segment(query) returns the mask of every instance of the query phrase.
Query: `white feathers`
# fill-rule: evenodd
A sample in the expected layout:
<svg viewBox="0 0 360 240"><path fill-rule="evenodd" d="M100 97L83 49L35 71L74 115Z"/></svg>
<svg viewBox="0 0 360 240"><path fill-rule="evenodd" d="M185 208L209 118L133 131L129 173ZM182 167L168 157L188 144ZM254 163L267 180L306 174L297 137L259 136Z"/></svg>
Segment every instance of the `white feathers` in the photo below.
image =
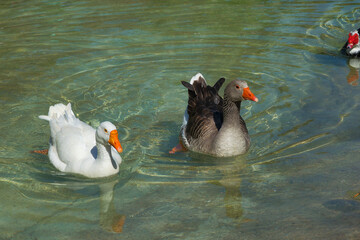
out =
<svg viewBox="0 0 360 240"><path fill-rule="evenodd" d="M353 37L354 34L359 34L357 30L353 30L355 31L351 31L350 33Z"/></svg>
<svg viewBox="0 0 360 240"><path fill-rule="evenodd" d="M202 74L200 73L198 73L192 77L190 81L190 84L194 85L193 84L194 82L198 80L199 80L200 77L204 79L204 80L206 84L206 81Z"/></svg>
<svg viewBox="0 0 360 240"><path fill-rule="evenodd" d="M122 160L118 152L110 145L109 138L109 134L105 134L117 129L111 122L102 122L96 132L96 130L76 117L71 108L71 104L65 105L60 103L49 108L48 116L44 115L39 116L40 119L49 121L51 135L48 155L51 163L60 171L81 174L88 177L104 177L119 173L119 165ZM95 134L99 131L104 134Z"/></svg>
<svg viewBox="0 0 360 240"><path fill-rule="evenodd" d="M64 104L60 103L53 106L50 106L48 114L48 116L44 115L40 115L39 118L45 120L49 121L52 120L60 120L60 119L64 120L69 123L75 121L76 119L76 118L71 108L71 104L69 103L65 106Z"/></svg>
<svg viewBox="0 0 360 240"><path fill-rule="evenodd" d="M186 127L188 122L189 116L187 111L187 107L186 109L183 117L183 123L181 127L181 133L183 142L186 147L190 146L189 145L188 140L187 142L185 131L186 131Z"/></svg>
<svg viewBox="0 0 360 240"><path fill-rule="evenodd" d="M349 52L350 55L355 55L359 53L360 51L360 45L358 44L354 46Z"/></svg>
<svg viewBox="0 0 360 240"><path fill-rule="evenodd" d="M41 115L37 117L40 117L38 118L48 121L50 121L50 117L46 115Z"/></svg>

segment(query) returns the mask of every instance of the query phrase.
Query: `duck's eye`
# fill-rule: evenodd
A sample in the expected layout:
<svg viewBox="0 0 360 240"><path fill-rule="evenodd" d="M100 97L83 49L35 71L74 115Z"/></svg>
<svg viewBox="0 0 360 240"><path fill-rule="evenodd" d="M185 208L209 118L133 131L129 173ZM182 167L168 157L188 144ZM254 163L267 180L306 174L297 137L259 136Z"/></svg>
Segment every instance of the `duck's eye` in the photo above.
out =
<svg viewBox="0 0 360 240"><path fill-rule="evenodd" d="M236 89L240 89L240 86L238 85L236 85Z"/></svg>
<svg viewBox="0 0 360 240"><path fill-rule="evenodd" d="M105 133L108 133L108 130L106 129L104 129Z"/></svg>

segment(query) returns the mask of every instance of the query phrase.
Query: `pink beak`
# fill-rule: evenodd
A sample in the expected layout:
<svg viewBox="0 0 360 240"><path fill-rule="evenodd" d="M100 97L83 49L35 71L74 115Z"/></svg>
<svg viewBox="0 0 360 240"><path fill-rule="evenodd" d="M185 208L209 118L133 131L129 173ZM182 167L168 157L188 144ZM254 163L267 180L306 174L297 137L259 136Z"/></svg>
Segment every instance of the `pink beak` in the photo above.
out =
<svg viewBox="0 0 360 240"><path fill-rule="evenodd" d="M352 48L354 44L350 43L347 45L348 46L346 47L351 49Z"/></svg>

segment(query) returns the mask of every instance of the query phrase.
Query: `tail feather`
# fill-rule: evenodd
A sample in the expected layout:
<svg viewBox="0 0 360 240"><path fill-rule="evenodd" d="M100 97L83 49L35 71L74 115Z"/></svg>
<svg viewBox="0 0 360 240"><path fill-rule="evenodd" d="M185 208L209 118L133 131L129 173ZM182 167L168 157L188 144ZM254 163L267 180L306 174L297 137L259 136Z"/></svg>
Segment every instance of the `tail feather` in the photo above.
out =
<svg viewBox="0 0 360 240"><path fill-rule="evenodd" d="M52 106L50 106L49 110L48 115L40 115L39 118L47 121L63 119L68 122L70 122L74 120L76 118L71 108L71 104L69 103L65 106L64 104L60 103Z"/></svg>
<svg viewBox="0 0 360 240"><path fill-rule="evenodd" d="M186 126L189 119L195 114L199 114L199 110L201 112L206 111L201 115L206 115L208 110L209 113L220 112L222 111L222 107L223 101L222 97L218 93L219 89L220 89L225 81L225 78L220 78L213 86L207 85L206 81L202 75L199 73L192 77L189 83L185 82L181 82L188 90L189 95L187 108L186 109L183 120L183 126Z"/></svg>
<svg viewBox="0 0 360 240"><path fill-rule="evenodd" d="M205 89L206 91L206 86L207 86L204 78L199 77L199 79L193 83L193 87L198 98L202 99L203 97L204 99Z"/></svg>
<svg viewBox="0 0 360 240"><path fill-rule="evenodd" d="M189 101L190 103L192 98L193 100L196 96L195 90L193 84L193 83L197 81L201 78L205 83L206 85L206 81L205 79L201 73L198 73L192 77L190 81L190 83L183 81L182 82L183 85L188 89ZM187 123L189 118L188 111L188 107L187 107L184 114L183 118L182 133Z"/></svg>
<svg viewBox="0 0 360 240"><path fill-rule="evenodd" d="M39 118L44 120L49 121L51 136L50 141L50 145L56 146L56 142L51 139L55 139L57 134L64 126L71 125L75 126L79 124L81 124L81 120L77 119L73 112L71 108L71 104L65 105L61 103L60 103L49 107L49 110L48 115L40 115Z"/></svg>
<svg viewBox="0 0 360 240"><path fill-rule="evenodd" d="M199 80L199 78L202 78L205 82L206 84L206 81L202 74L200 73L198 73L192 77L190 81L190 83L192 86L194 82Z"/></svg>
<svg viewBox="0 0 360 240"><path fill-rule="evenodd" d="M225 78L221 78L214 84L213 88L218 92L221 87L225 81Z"/></svg>
<svg viewBox="0 0 360 240"><path fill-rule="evenodd" d="M37 117L40 117L38 118L48 121L50 121L50 117L46 115L41 115Z"/></svg>
<svg viewBox="0 0 360 240"><path fill-rule="evenodd" d="M225 79L221 78L215 83L213 87L208 85L205 79L201 73L197 73L196 75L192 77L189 83L184 81L182 83L188 90L188 94L189 96L188 101L188 105L185 111L183 119L183 128L186 126L189 119L189 115L195 114L197 105L202 105L206 108L217 108L212 110L216 111L222 104L222 98L218 94L219 90L225 81Z"/></svg>
<svg viewBox="0 0 360 240"><path fill-rule="evenodd" d="M205 91L204 88L207 88L207 83L205 79L201 73L199 73L197 74L191 78L190 83L183 81L182 82L182 83L190 92L194 92L197 94L195 95L201 94ZM216 90L217 93L225 81L225 78L220 78L214 85L212 88Z"/></svg>
<svg viewBox="0 0 360 240"><path fill-rule="evenodd" d="M71 122L75 120L73 119L77 119L76 118L71 108L71 104L70 103L66 106L64 114L64 117L67 122Z"/></svg>

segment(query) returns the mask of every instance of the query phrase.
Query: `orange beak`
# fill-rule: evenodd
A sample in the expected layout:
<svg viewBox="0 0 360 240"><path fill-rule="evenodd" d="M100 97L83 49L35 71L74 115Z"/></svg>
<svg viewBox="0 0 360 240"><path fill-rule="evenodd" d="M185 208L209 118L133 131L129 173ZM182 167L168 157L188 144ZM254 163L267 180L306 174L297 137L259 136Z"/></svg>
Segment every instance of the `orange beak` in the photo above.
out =
<svg viewBox="0 0 360 240"><path fill-rule="evenodd" d="M119 140L118 138L118 134L117 130L114 130L110 132L110 137L108 142L120 153L122 153L123 150Z"/></svg>
<svg viewBox="0 0 360 240"><path fill-rule="evenodd" d="M250 90L248 86L247 88L245 88L243 89L243 93L242 97L246 100L251 100L257 102L258 102L258 98L256 97L255 96Z"/></svg>

